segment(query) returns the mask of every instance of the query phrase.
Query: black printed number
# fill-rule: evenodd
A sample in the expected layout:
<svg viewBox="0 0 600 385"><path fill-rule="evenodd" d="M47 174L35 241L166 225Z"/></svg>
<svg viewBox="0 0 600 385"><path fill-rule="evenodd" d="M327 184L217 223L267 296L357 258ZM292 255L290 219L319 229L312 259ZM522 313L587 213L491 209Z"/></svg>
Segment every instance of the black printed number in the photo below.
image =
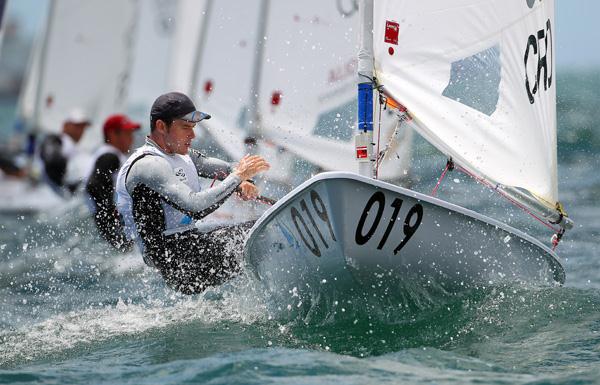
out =
<svg viewBox="0 0 600 385"><path fill-rule="evenodd" d="M385 207L385 195L380 191L373 194L367 203L358 222L355 235L355 240L358 245L364 245L369 241L377 229L381 220ZM417 203L411 207L406 215L403 228L404 236L401 242L397 245L393 251L395 255L401 250L415 233L420 225L423 217L423 208L421 204ZM391 205L393 211L382 238L378 244L377 249L383 249L397 221L403 203L403 199L395 198ZM368 218L374 212L375 218L366 233L364 228ZM376 204L377 210L373 210Z"/></svg>
<svg viewBox="0 0 600 385"><path fill-rule="evenodd" d="M337 241L333 229L327 210L323 201L316 191L311 190L310 195L312 206L311 210L304 199L300 200L300 209L302 213L295 207L291 207L291 212L292 220L299 235L305 245L315 256L320 257L322 253L317 240L313 234L313 230L327 250L329 246L311 211L315 212L318 219L326 224L332 239L335 243ZM311 227L309 227L304 217L307 217Z"/></svg>

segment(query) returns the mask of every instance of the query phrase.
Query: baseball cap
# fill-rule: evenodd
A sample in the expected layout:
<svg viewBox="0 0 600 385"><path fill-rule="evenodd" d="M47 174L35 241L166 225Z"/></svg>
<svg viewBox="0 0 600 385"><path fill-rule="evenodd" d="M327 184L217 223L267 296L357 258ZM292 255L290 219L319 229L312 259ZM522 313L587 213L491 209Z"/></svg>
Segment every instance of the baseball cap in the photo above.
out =
<svg viewBox="0 0 600 385"><path fill-rule="evenodd" d="M72 108L74 109L70 110L65 120L65 122L77 124L85 124L83 123L91 124L91 120L84 110L80 108Z"/></svg>
<svg viewBox="0 0 600 385"><path fill-rule="evenodd" d="M126 116L122 114L116 114L108 117L103 126L103 131L105 136L111 131L120 130L133 131L138 129L142 126L140 124L132 121Z"/></svg>
<svg viewBox="0 0 600 385"><path fill-rule="evenodd" d="M190 98L184 94L179 92L169 92L158 97L154 102L151 108L151 120L159 120L157 119L165 120L182 119L194 122L198 122L205 119L210 119L210 115L206 113L198 111Z"/></svg>

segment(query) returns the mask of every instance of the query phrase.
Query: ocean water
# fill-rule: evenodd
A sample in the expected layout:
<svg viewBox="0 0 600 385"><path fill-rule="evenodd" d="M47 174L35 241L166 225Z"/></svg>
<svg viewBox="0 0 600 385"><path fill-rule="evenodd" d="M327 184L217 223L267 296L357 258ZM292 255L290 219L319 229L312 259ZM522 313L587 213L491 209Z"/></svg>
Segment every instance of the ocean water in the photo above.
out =
<svg viewBox="0 0 600 385"><path fill-rule="evenodd" d="M600 239L600 125L600 72L573 72L559 75L559 170L561 199L577 224L557 249L568 276L564 287L497 286L465 292L450 298L436 299L385 315L345 304L321 310L321 317L305 314L285 318L257 280L245 273L221 286L196 296L182 296L168 289L155 271L145 266L137 253L123 255L112 252L98 237L84 208L76 204L37 215L14 213L0 215L0 383L66 384L99 383L321 384L341 383L346 384L577 384L600 383L600 256L597 250ZM547 243L551 234L505 204L499 203L492 193L457 174L446 179L438 195L519 226ZM421 176L414 181L416 190L430 192L445 160L420 143L414 166Z"/></svg>

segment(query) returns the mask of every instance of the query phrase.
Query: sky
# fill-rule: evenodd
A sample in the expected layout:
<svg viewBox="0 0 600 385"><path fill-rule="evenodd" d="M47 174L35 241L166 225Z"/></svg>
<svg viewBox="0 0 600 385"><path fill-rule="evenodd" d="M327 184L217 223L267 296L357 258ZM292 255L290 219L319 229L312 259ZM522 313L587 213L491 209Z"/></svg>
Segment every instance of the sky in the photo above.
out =
<svg viewBox="0 0 600 385"><path fill-rule="evenodd" d="M600 14L600 0L556 0L556 28L557 68L600 68L600 26L597 19ZM33 34L42 22L47 6L48 0L8 0L7 16L17 18L24 21L23 26L27 33ZM504 0L508 1L523 1L521 0Z"/></svg>

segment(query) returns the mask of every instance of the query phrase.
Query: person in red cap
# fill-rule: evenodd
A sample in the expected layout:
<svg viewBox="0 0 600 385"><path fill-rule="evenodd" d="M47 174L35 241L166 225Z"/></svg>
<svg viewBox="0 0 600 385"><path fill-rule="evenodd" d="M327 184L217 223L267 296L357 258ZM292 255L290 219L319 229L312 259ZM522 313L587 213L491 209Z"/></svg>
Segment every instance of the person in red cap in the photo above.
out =
<svg viewBox="0 0 600 385"><path fill-rule="evenodd" d="M132 145L134 131L140 128L140 124L132 121L127 116L120 114L110 116L105 122L103 128L105 143L95 153L93 159L93 166L88 175L86 186L86 191L89 196L90 206L97 227L101 235L116 249L123 252L129 251L132 246L132 241L127 239L123 230L123 226L115 205L115 182L117 173Z"/></svg>

